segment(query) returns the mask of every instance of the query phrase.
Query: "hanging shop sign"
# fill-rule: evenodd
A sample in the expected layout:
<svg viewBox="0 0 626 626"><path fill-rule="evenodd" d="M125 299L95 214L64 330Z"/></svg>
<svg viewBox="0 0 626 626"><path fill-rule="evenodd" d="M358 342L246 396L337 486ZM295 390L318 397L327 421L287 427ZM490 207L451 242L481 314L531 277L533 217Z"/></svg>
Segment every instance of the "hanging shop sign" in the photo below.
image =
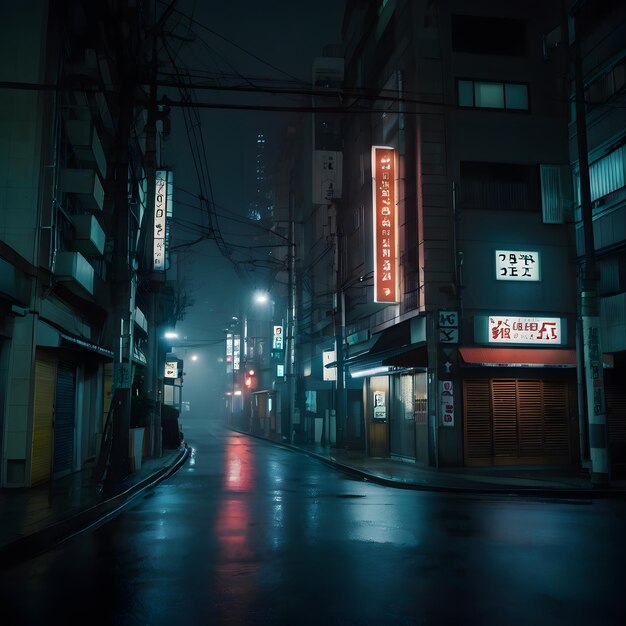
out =
<svg viewBox="0 0 626 626"><path fill-rule="evenodd" d="M488 316L488 342L494 344L532 344L559 345L563 343L563 337L560 318L500 316Z"/></svg>
<svg viewBox="0 0 626 626"><path fill-rule="evenodd" d="M169 379L175 379L179 378L179 365L180 361L176 359L166 360L165 364L164 373L164 378Z"/></svg>
<svg viewBox="0 0 626 626"><path fill-rule="evenodd" d="M323 368L322 366L323 374L323 381L333 381L337 380L337 367L326 367L330 364L336 362L336 354L335 350L328 350L322 352Z"/></svg>
<svg viewBox="0 0 626 626"><path fill-rule="evenodd" d="M441 425L447 427L454 427L454 395L453 382L449 380L441 380L439 383L440 409Z"/></svg>
<svg viewBox="0 0 626 626"><path fill-rule="evenodd" d="M273 337L272 348L275 350L284 350L284 344L283 325L273 325Z"/></svg>
<svg viewBox="0 0 626 626"><path fill-rule="evenodd" d="M495 257L496 279L506 281L526 281L531 282L540 280L540 259L538 251L527 251L495 250Z"/></svg>
<svg viewBox="0 0 626 626"><path fill-rule="evenodd" d="M342 152L332 151L314 150L313 177L313 202L317 204L328 204L336 199L340 199L342 195Z"/></svg>
<svg viewBox="0 0 626 626"><path fill-rule="evenodd" d="M398 302L398 272L396 194L395 151L392 147L372 146L372 155L373 228L374 234L374 281L375 291L374 302L391 303Z"/></svg>
<svg viewBox="0 0 626 626"><path fill-rule="evenodd" d="M232 373L233 369L233 333L227 333L226 338L226 373Z"/></svg>
<svg viewBox="0 0 626 626"><path fill-rule="evenodd" d="M240 368L240 359L241 355L240 351L241 347L240 336L238 335L234 335L233 340L233 369L237 372Z"/></svg>
<svg viewBox="0 0 626 626"><path fill-rule="evenodd" d="M155 174L154 222L153 239L153 269L156 271L165 271L169 265L168 252L169 231L172 216L173 194L173 172L165 170L157 170Z"/></svg>

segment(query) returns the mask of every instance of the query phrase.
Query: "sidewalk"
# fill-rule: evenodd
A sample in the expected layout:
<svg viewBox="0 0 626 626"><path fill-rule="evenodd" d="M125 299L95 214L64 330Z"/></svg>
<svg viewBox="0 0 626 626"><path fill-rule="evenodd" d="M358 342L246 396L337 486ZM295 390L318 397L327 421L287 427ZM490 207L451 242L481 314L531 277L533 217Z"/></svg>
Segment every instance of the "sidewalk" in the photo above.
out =
<svg viewBox="0 0 626 626"><path fill-rule="evenodd" d="M143 493L182 467L192 450L186 444L175 450L164 450L162 458L143 460L141 468L115 490L104 492L91 479L91 468L43 486L27 489L0 489L0 567L5 567L39 553L85 529L105 522ZM587 473L560 467L519 467L434 469L420 467L413 463L396 460L366 457L364 452L343 450L316 444L293 445L231 428L229 429L315 458L357 478L396 488L458 493L566 498L626 498L626 479L614 480L607 489L594 488Z"/></svg>
<svg viewBox="0 0 626 626"><path fill-rule="evenodd" d="M316 444L290 444L231 428L233 430L307 454L361 479L391 487L442 492L530 496L549 496L561 498L626 498L626 478L612 481L610 487L602 488L594 486L587 471L558 466L517 467L506 466L478 468L444 468L422 467L412 462L387 458L377 458L367 457L364 451L353 451Z"/></svg>
<svg viewBox="0 0 626 626"><path fill-rule="evenodd" d="M104 490L93 481L91 468L72 474L39 487L0 490L0 568L28 558L50 548L54 545L91 526L99 524L114 516L137 497L169 476L183 465L190 453L190 448L183 444L179 449L164 450L161 458L143 458L141 468L118 486Z"/></svg>

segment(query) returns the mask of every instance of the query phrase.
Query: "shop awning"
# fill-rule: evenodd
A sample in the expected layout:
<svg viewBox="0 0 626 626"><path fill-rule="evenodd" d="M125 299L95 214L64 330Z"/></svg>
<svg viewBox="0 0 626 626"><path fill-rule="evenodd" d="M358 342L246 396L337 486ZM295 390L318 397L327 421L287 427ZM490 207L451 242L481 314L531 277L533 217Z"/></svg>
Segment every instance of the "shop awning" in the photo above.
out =
<svg viewBox="0 0 626 626"><path fill-rule="evenodd" d="M97 354L108 359L113 358L114 355L112 351L83 338L62 331L51 324L39 319L37 323L37 346L54 348L85 349Z"/></svg>
<svg viewBox="0 0 626 626"><path fill-rule="evenodd" d="M498 348L474 346L465 346L458 349L464 365L468 366L505 367L524 367L575 368L577 363L576 349L538 348ZM604 367L613 367L613 356L606 353L603 357Z"/></svg>
<svg viewBox="0 0 626 626"><path fill-rule="evenodd" d="M427 353L425 339L425 326L420 318L415 319L395 325L381 332L369 350L353 357L346 358L346 364L352 376L358 376L369 375L374 372L383 374L393 368L427 368Z"/></svg>

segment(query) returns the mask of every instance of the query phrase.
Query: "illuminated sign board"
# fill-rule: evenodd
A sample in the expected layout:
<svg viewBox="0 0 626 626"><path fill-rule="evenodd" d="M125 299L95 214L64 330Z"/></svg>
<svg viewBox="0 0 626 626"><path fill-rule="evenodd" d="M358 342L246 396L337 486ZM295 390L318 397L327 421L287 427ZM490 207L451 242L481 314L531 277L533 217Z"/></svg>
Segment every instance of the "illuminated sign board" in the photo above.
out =
<svg viewBox="0 0 626 626"><path fill-rule="evenodd" d="M547 318L504 316L488 316L488 339L489 343L503 344L514 343L553 345L560 345L562 341L561 318Z"/></svg>
<svg viewBox="0 0 626 626"><path fill-rule="evenodd" d="M327 365L336 361L336 354L335 350L327 350L322 352L323 362L323 381L332 381L337 380L337 367L327 367Z"/></svg>
<svg viewBox="0 0 626 626"><path fill-rule="evenodd" d="M507 281L537 281L541 280L540 273L539 251L527 251L495 250L495 257L496 279Z"/></svg>
<svg viewBox="0 0 626 626"><path fill-rule="evenodd" d="M372 174L374 245L374 302L393 303L398 302L397 221L396 209L395 168L395 151L392 147L372 146Z"/></svg>
<svg viewBox="0 0 626 626"><path fill-rule="evenodd" d="M231 333L227 333L226 338L226 358L227 362L232 362L233 358L233 336Z"/></svg>
<svg viewBox="0 0 626 626"><path fill-rule="evenodd" d="M168 247L169 231L172 214L173 194L173 172L165 170L157 170L155 174L154 221L153 228L153 269L156 271L163 271L167 268L168 262Z"/></svg>
<svg viewBox="0 0 626 626"><path fill-rule="evenodd" d="M233 370L233 333L227 333L226 338L226 372L230 374Z"/></svg>
<svg viewBox="0 0 626 626"><path fill-rule="evenodd" d="M179 371L178 367L179 363L178 360L172 360L170 361L166 361L165 365L164 374L164 378L175 379L179 377Z"/></svg>
<svg viewBox="0 0 626 626"><path fill-rule="evenodd" d="M240 336L238 335L234 335L233 346L233 369L237 372L240 368L241 347Z"/></svg>
<svg viewBox="0 0 626 626"><path fill-rule="evenodd" d="M283 327L280 325L273 325L273 338L272 349L276 350L280 350L284 349L283 336Z"/></svg>

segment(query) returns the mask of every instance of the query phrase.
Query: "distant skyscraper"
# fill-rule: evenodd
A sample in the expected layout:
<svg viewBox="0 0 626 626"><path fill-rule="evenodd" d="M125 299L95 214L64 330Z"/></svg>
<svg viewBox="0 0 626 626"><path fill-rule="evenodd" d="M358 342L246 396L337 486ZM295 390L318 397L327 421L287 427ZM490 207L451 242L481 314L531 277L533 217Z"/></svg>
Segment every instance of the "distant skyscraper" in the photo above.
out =
<svg viewBox="0 0 626 626"><path fill-rule="evenodd" d="M271 181L267 171L267 160L268 158L266 138L263 133L258 133L256 139L255 166L254 190L252 199L248 206L248 219L255 221L259 221L268 222L272 220L273 214L273 202L271 188Z"/></svg>

